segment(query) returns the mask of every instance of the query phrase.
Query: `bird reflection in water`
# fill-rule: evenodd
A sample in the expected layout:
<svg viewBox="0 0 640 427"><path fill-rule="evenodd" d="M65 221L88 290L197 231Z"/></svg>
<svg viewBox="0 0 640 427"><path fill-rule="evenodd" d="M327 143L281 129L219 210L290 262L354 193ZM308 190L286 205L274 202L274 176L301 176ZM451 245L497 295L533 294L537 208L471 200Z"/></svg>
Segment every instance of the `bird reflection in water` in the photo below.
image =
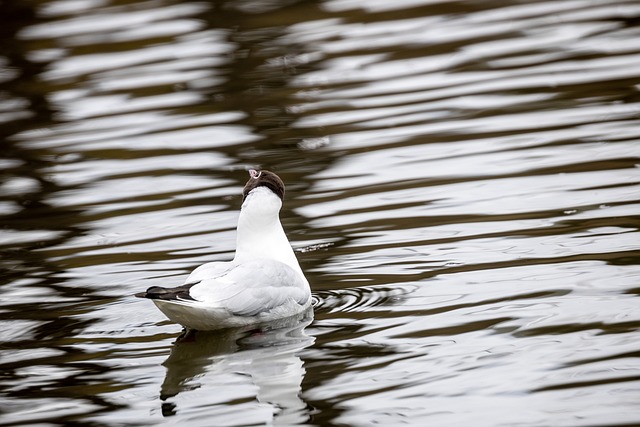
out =
<svg viewBox="0 0 640 427"><path fill-rule="evenodd" d="M228 375L240 375L248 377L257 389L256 399L262 405L267 405L273 408L273 424L278 425L291 425L309 420L308 406L301 396L301 386L305 371L299 352L313 343L315 339L307 335L304 330L313 320L313 310L310 309L300 315L257 326L208 332L187 330L176 340L169 356L163 364L166 369L166 376L161 386L162 413L165 417L176 415L180 410L177 395L204 387L217 387L216 377ZM212 396L225 395L224 385L221 389L211 391Z"/></svg>

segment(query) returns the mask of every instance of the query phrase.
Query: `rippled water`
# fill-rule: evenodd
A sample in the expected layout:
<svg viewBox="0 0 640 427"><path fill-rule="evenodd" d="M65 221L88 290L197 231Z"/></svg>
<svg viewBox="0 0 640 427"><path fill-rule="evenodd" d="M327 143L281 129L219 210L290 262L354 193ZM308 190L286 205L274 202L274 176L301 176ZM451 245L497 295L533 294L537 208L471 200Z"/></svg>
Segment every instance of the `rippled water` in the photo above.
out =
<svg viewBox="0 0 640 427"><path fill-rule="evenodd" d="M258 425L619 426L640 424L640 167L640 3L620 0L474 1L406 0L246 0L198 2L167 0L62 0L0 3L0 174L0 321L0 425ZM131 295L150 286L176 286L199 263L232 258L240 193L248 166L275 169L288 185L282 220L315 292L315 315L264 329L181 335L181 328L165 319L153 305Z"/></svg>

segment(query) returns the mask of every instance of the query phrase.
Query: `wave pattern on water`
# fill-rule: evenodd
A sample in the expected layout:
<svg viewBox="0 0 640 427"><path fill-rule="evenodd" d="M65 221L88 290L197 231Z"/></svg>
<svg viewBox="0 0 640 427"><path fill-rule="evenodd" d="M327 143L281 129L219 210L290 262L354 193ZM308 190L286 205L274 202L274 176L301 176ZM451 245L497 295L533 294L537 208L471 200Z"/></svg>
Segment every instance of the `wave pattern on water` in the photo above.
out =
<svg viewBox="0 0 640 427"><path fill-rule="evenodd" d="M640 6L634 0L590 0L479 2L428 0L213 1L209 2L60 0L28 5L0 2L0 133L3 151L0 160L1 349L0 424L80 424L309 425L433 424L438 425L632 425L640 422L638 343L640 279ZM180 328L132 294L149 286L179 284L190 269L205 261L230 259L235 243L234 228L247 167L276 169L288 185L282 220L314 289L315 319L257 330L178 337Z"/></svg>

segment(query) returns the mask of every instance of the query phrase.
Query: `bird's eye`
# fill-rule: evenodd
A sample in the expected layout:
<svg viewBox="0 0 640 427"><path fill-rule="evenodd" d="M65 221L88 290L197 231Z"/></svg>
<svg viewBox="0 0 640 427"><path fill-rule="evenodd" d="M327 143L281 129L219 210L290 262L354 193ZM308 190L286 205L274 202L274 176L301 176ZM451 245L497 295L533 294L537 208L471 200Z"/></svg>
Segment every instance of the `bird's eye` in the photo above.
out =
<svg viewBox="0 0 640 427"><path fill-rule="evenodd" d="M249 170L249 171L251 178L256 179L257 179L261 176L262 172L263 171L258 171L253 169Z"/></svg>

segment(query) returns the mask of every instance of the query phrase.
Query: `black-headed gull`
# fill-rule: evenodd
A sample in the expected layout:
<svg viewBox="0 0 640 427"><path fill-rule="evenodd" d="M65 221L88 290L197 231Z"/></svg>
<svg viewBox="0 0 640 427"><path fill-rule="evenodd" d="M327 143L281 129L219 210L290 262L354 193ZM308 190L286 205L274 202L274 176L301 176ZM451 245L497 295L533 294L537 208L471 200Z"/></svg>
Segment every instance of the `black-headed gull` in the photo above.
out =
<svg viewBox="0 0 640 427"><path fill-rule="evenodd" d="M152 287L135 296L151 299L168 318L190 329L209 330L243 326L271 321L305 312L311 305L311 290L281 224L279 217L285 190L283 182L274 172L249 170L250 177L243 190L243 201L237 225L237 245L234 260L227 262L212 262L201 265L190 274L183 285L175 288Z"/></svg>

